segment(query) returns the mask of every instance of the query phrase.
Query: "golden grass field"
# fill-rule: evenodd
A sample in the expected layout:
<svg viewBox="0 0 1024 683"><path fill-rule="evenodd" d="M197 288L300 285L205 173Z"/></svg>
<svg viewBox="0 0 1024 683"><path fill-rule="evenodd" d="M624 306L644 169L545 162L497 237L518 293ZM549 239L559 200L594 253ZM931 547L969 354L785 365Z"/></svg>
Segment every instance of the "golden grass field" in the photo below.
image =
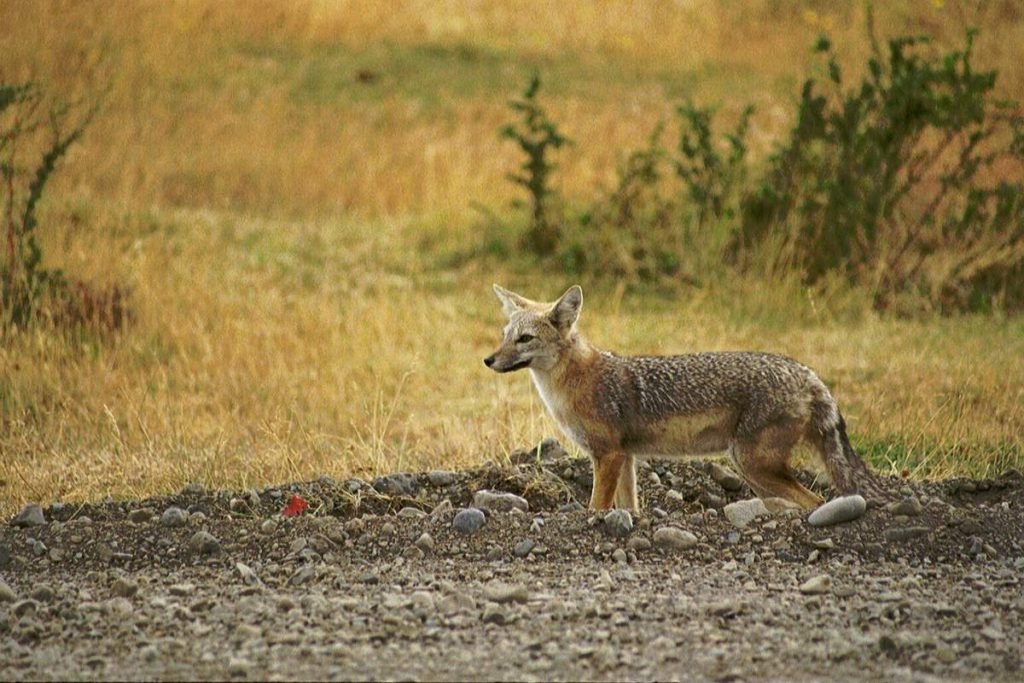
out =
<svg viewBox="0 0 1024 683"><path fill-rule="evenodd" d="M478 204L503 213L517 191L503 176L516 165L516 150L496 132L510 117L506 104L537 67L545 77L544 103L577 144L559 156L559 189L569 197L588 197L613 181L616 166L683 97L719 106L726 121L754 102L754 154L764 156L788 129L798 88L811 67L809 47L817 33L828 29L852 71L867 55L863 4L842 2L539 2L528 5L502 0L373 3L305 1L73 2L0 0L0 43L0 81L34 80L75 97L106 90L102 111L56 173L41 210L40 236L47 262L87 281L128 284L136 323L112 338L62 337L42 328L6 337L0 350L0 512L9 513L27 501L68 501L165 493L193 480L212 487L245 487L283 481L479 463L556 434L524 374L497 376L480 363L498 342L503 319L489 286L494 280L536 298L555 297L572 283L521 258L475 257L486 237ZM612 282L585 282L584 332L597 344L626 353L759 348L793 355L819 370L845 411L855 445L881 470L918 476L989 475L1024 465L1024 320L995 315L907 320L878 317L861 294L841 289L806 293L797 284L748 278L659 292L626 290ZM981 26L975 63L1000 70L1000 94L1024 101L1024 70L1019 63L1024 21L1014 2L947 2L897 2L877 10L879 34L928 33L941 45L956 45L968 24Z"/></svg>

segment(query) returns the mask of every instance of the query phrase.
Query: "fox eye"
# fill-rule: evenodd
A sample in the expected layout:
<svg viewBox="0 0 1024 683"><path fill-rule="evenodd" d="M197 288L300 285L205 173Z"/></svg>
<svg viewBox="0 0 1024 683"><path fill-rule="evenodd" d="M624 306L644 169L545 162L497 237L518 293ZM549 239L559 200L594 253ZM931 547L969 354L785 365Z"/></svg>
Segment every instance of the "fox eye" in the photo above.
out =
<svg viewBox="0 0 1024 683"><path fill-rule="evenodd" d="M529 342L535 339L535 336L530 334L521 334L516 340L515 344L524 344Z"/></svg>

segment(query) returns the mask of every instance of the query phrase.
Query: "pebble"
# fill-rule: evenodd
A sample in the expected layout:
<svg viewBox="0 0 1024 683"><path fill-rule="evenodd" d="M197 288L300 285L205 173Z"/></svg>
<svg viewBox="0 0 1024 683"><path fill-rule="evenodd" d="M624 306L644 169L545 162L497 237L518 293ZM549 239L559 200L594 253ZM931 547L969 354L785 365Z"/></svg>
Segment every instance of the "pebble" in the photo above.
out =
<svg viewBox="0 0 1024 683"><path fill-rule="evenodd" d="M188 513L179 507L171 506L165 510L161 517L161 524L170 527L175 527L184 526L188 520Z"/></svg>
<svg viewBox="0 0 1024 683"><path fill-rule="evenodd" d="M428 513L418 508L407 506L400 509L396 516L401 518L420 519L427 517Z"/></svg>
<svg viewBox="0 0 1024 683"><path fill-rule="evenodd" d="M915 496L909 496L897 501L890 503L885 506L886 511L894 515L915 516L921 514L923 508L921 502Z"/></svg>
<svg viewBox="0 0 1024 683"><path fill-rule="evenodd" d="M485 586L484 591L484 598L488 601L501 604L514 603L526 603L529 599L529 590L525 585L520 583L514 584L508 584L496 581Z"/></svg>
<svg viewBox="0 0 1024 683"><path fill-rule="evenodd" d="M11 587L4 581L0 580L0 603L13 602L17 600L17 595Z"/></svg>
<svg viewBox="0 0 1024 683"><path fill-rule="evenodd" d="M627 510L623 509L614 509L605 514L603 520L605 531L612 536L621 537L627 536L633 530L633 521L631 513Z"/></svg>
<svg viewBox="0 0 1024 683"><path fill-rule="evenodd" d="M912 526L910 527L899 527L886 529L883 535L886 541L895 542L904 542L927 534L932 530L928 527L922 526Z"/></svg>
<svg viewBox="0 0 1024 683"><path fill-rule="evenodd" d="M148 507L144 507L131 510L128 514L128 521L135 523L142 523L149 522L155 514L153 509Z"/></svg>
<svg viewBox="0 0 1024 683"><path fill-rule="evenodd" d="M434 470L427 473L427 478L430 484L435 487L444 487L452 485L456 482L456 476L453 472L445 470Z"/></svg>
<svg viewBox="0 0 1024 683"><path fill-rule="evenodd" d="M831 578L828 574L823 574L812 577L799 586L799 590L802 594L809 595L818 595L826 593L830 591L832 582Z"/></svg>
<svg viewBox="0 0 1024 683"><path fill-rule="evenodd" d="M432 521L440 521L448 519L454 513L454 507L449 499L444 499L434 507L429 516Z"/></svg>
<svg viewBox="0 0 1024 683"><path fill-rule="evenodd" d="M249 566L241 562L236 562L235 567L236 572L244 583L250 585L254 585L259 583L259 579L255 571Z"/></svg>
<svg viewBox="0 0 1024 683"><path fill-rule="evenodd" d="M52 601L56 595L54 589L48 585L44 584L40 584L29 593L30 598L40 603Z"/></svg>
<svg viewBox="0 0 1024 683"><path fill-rule="evenodd" d="M708 462L707 471L710 477L726 491L733 492L741 490L744 485L743 479L730 469L715 462Z"/></svg>
<svg viewBox="0 0 1024 683"><path fill-rule="evenodd" d="M139 587L136 583L122 577L117 578L111 586L111 591L115 597L131 598L138 593Z"/></svg>
<svg viewBox="0 0 1024 683"><path fill-rule="evenodd" d="M378 477L372 481L373 488L384 495L414 497L418 489L418 484L417 477L410 473L398 473L385 476Z"/></svg>
<svg viewBox="0 0 1024 683"><path fill-rule="evenodd" d="M612 558L615 562L620 563L626 563L628 559L627 553L624 549L620 548L616 548L612 554Z"/></svg>
<svg viewBox="0 0 1024 683"><path fill-rule="evenodd" d="M414 543L414 546L425 552L433 550L434 546L434 541L431 535L427 532L423 532Z"/></svg>
<svg viewBox="0 0 1024 683"><path fill-rule="evenodd" d="M454 517L452 523L453 530L463 534L470 535L474 534L482 528L487 518L482 511L474 507L470 507L459 511Z"/></svg>
<svg viewBox="0 0 1024 683"><path fill-rule="evenodd" d="M262 522L260 526L260 531L267 535L273 534L277 530L278 522L274 519L267 519Z"/></svg>
<svg viewBox="0 0 1024 683"><path fill-rule="evenodd" d="M369 585L374 585L379 584L380 578L378 574L372 571L370 571L361 575L358 580L361 583Z"/></svg>
<svg viewBox="0 0 1024 683"><path fill-rule="evenodd" d="M213 535L206 531L198 531L189 539L188 547L193 553L201 555L212 555L220 552L221 547L219 541Z"/></svg>
<svg viewBox="0 0 1024 683"><path fill-rule="evenodd" d="M531 539L526 539L516 544L516 545L513 549L513 554L515 557L522 558L528 556L535 546L535 542Z"/></svg>
<svg viewBox="0 0 1024 683"><path fill-rule="evenodd" d="M475 492L473 500L473 506L485 510L496 512L508 512L515 509L525 512L529 512L529 503L525 498L511 493L485 489Z"/></svg>
<svg viewBox="0 0 1024 683"><path fill-rule="evenodd" d="M829 501L820 506L810 514L807 521L810 525L819 527L830 526L858 519L864 514L867 508L865 499L857 493L849 496L843 496Z"/></svg>
<svg viewBox="0 0 1024 683"><path fill-rule="evenodd" d="M657 529L653 535L653 542L656 546L672 550L680 550L690 548L694 546L698 543L697 537L691 532L672 526L664 526Z"/></svg>
<svg viewBox="0 0 1024 683"><path fill-rule="evenodd" d="M628 549L634 551L644 551L650 549L652 546L652 542L646 537L642 535L636 535L631 537L630 537L626 544Z"/></svg>
<svg viewBox="0 0 1024 683"><path fill-rule="evenodd" d="M511 622L506 611L498 605L488 604L485 608L481 620L486 624L491 624L503 626Z"/></svg>
<svg viewBox="0 0 1024 683"><path fill-rule="evenodd" d="M762 500L757 498L739 501L726 505L723 510L725 516L735 527L740 529L744 528L752 522L756 518L769 515L769 512Z"/></svg>
<svg viewBox="0 0 1024 683"><path fill-rule="evenodd" d="M32 527L46 525L46 520L42 508L37 504L28 504L10 521L10 525L16 527Z"/></svg>
<svg viewBox="0 0 1024 683"><path fill-rule="evenodd" d="M32 599L24 599L13 603L11 610L15 616L19 617L36 612L39 606L38 602Z"/></svg>

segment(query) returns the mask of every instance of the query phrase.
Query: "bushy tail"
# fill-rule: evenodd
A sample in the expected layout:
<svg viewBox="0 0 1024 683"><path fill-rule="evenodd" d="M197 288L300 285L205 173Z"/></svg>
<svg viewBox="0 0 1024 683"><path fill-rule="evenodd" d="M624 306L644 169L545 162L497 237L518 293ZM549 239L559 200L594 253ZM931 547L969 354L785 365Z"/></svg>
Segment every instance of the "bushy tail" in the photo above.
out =
<svg viewBox="0 0 1024 683"><path fill-rule="evenodd" d="M863 496L869 503L877 505L888 501L891 497L883 487L880 478L868 468L866 464L853 448L848 438L844 417L837 411L829 411L839 419L831 426L823 425L821 454L836 489L844 495L857 493Z"/></svg>

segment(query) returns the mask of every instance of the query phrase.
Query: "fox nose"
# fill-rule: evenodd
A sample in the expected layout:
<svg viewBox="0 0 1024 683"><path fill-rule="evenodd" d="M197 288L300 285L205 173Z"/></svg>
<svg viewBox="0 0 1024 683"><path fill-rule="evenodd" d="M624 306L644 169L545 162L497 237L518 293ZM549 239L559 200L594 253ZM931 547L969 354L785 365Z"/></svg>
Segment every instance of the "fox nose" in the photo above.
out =
<svg viewBox="0 0 1024 683"><path fill-rule="evenodd" d="M492 355L484 359L484 363L488 368L492 367L495 361L495 356Z"/></svg>

